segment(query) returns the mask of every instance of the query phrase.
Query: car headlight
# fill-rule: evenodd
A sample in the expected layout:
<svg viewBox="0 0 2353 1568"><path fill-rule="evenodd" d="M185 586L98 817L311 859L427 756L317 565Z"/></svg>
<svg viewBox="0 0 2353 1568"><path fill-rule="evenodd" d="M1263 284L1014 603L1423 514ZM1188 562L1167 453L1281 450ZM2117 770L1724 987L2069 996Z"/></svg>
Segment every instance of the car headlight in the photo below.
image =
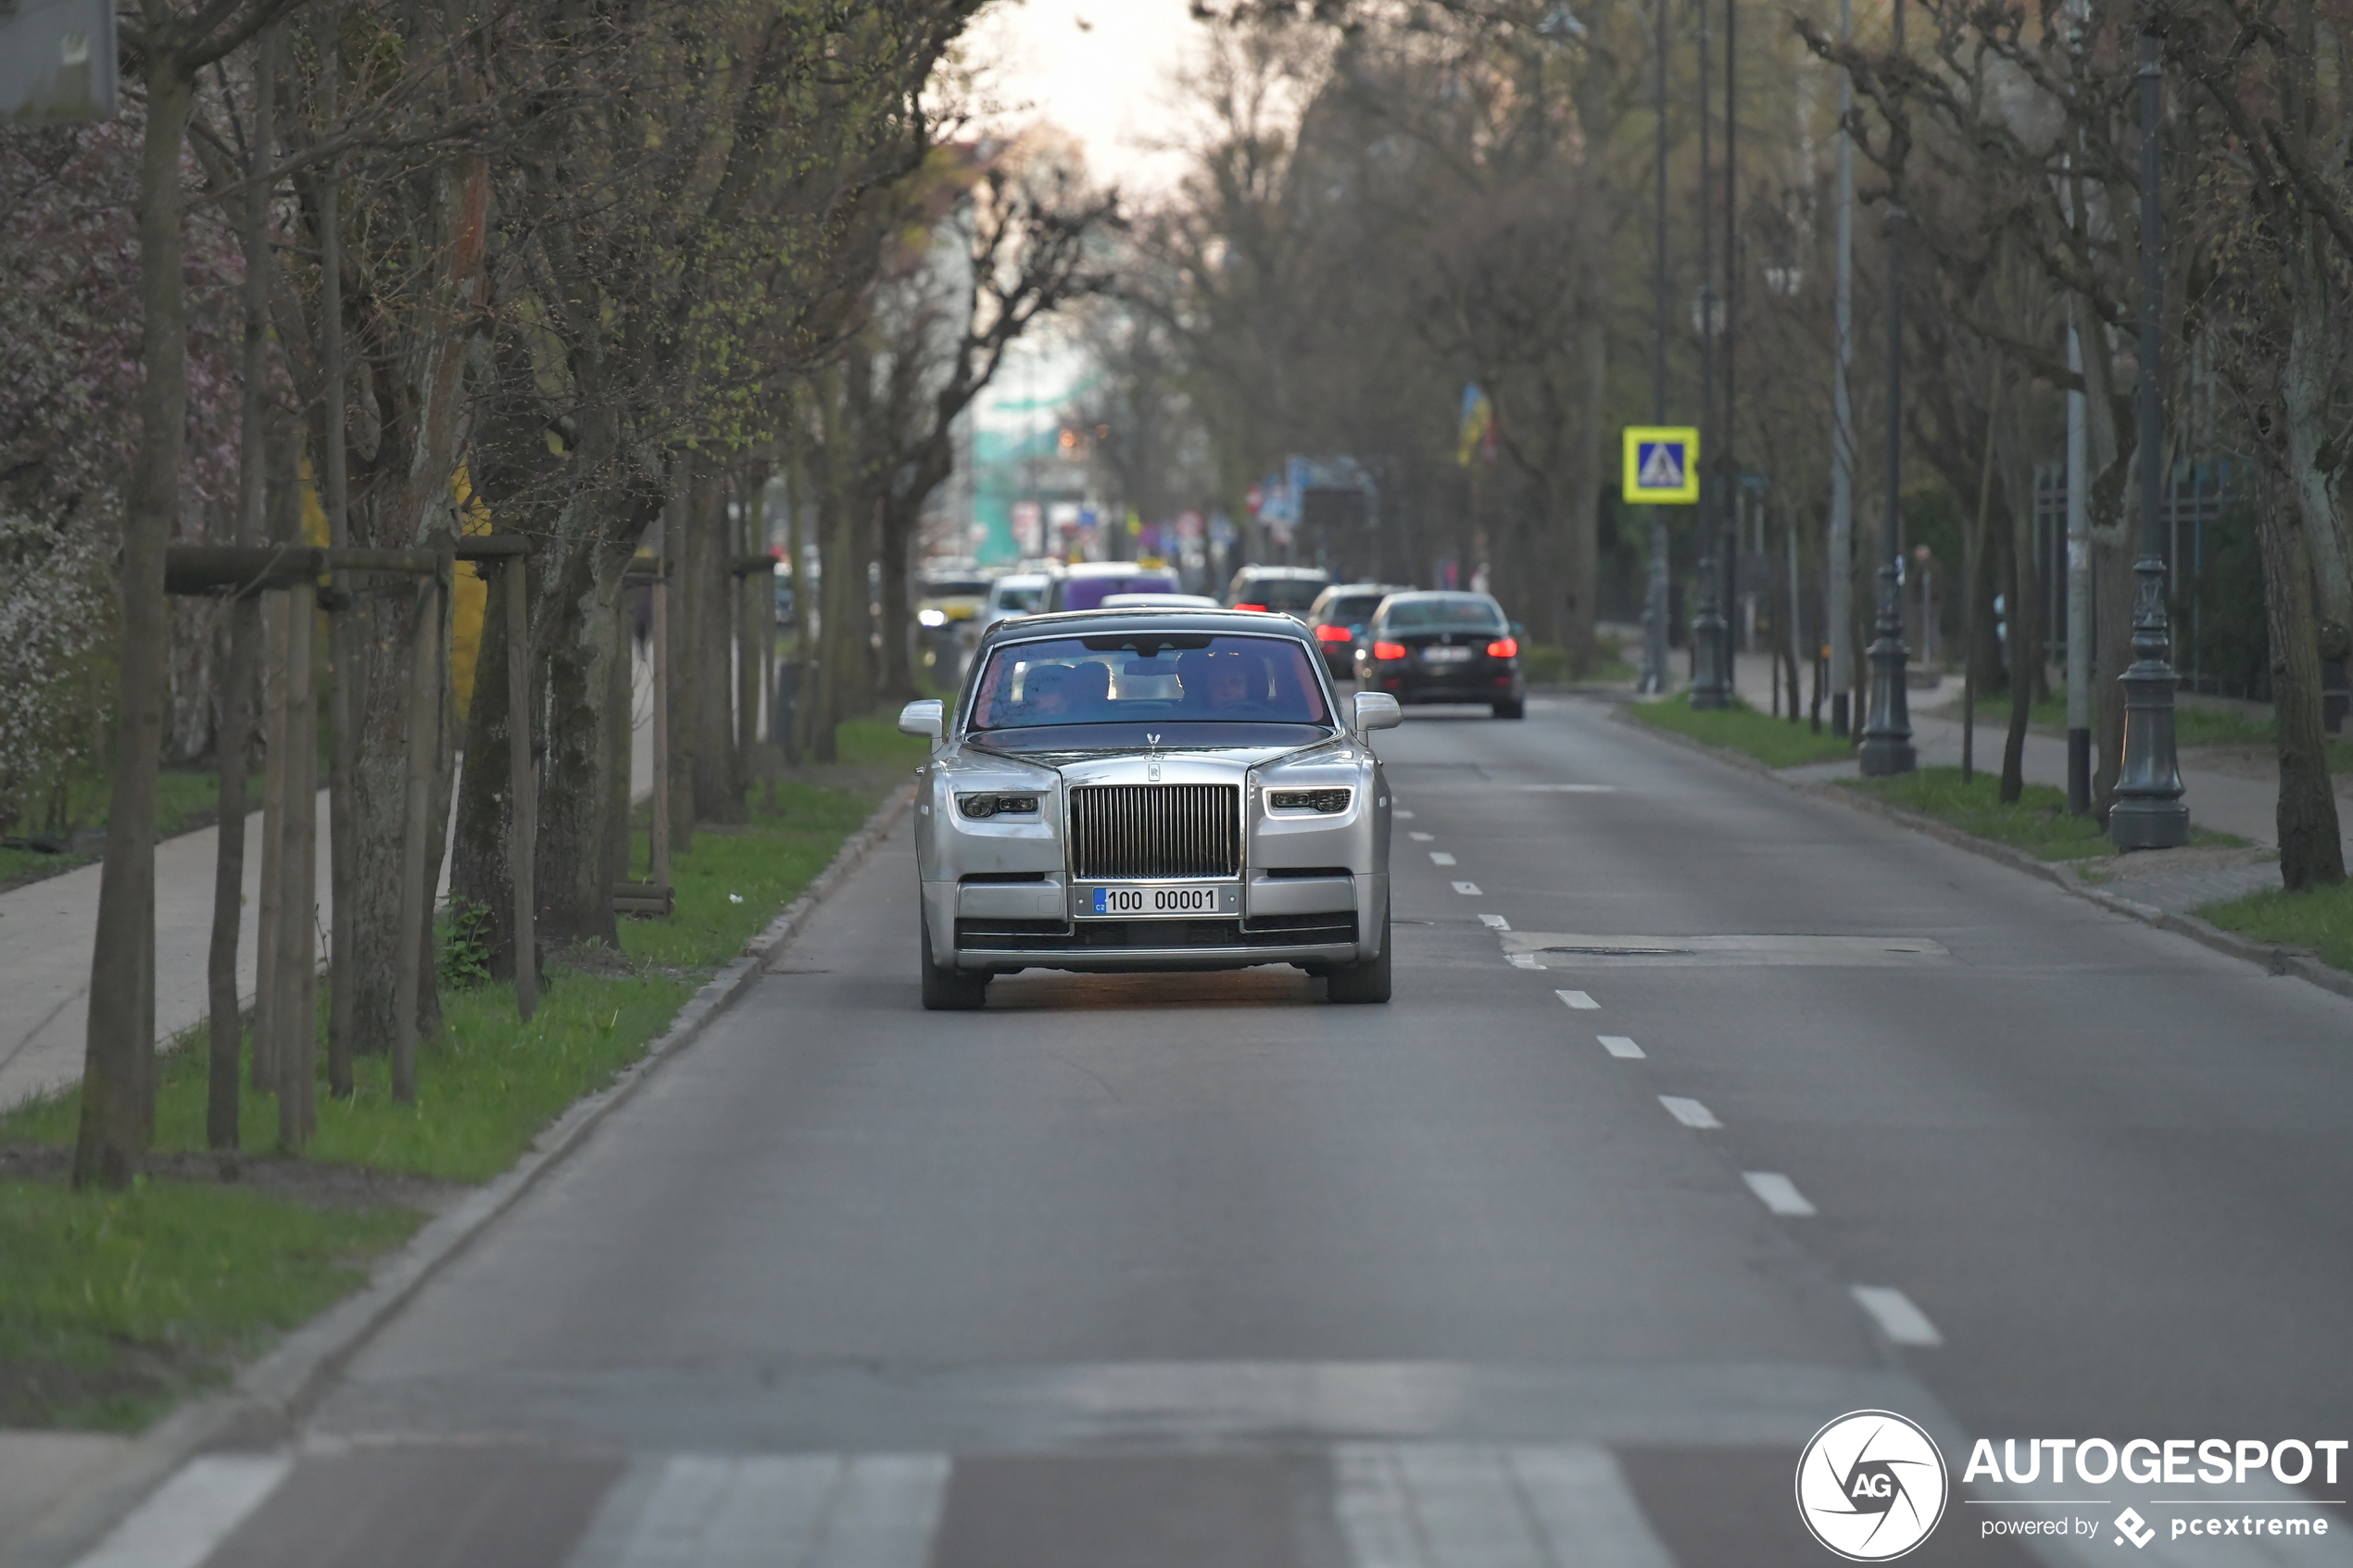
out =
<svg viewBox="0 0 2353 1568"><path fill-rule="evenodd" d="M1035 795L987 792L958 795L958 810L966 818L980 820L1006 814L1036 814L1038 809L1038 797Z"/></svg>
<svg viewBox="0 0 2353 1568"><path fill-rule="evenodd" d="M1308 810L1322 814L1334 814L1347 810L1353 792L1346 787L1307 790L1283 790L1270 791L1267 797L1270 808L1278 810Z"/></svg>
<svg viewBox="0 0 2353 1568"><path fill-rule="evenodd" d="M948 618L945 612L937 608L925 608L919 611L918 616L919 623L927 628L936 628L945 625Z"/></svg>

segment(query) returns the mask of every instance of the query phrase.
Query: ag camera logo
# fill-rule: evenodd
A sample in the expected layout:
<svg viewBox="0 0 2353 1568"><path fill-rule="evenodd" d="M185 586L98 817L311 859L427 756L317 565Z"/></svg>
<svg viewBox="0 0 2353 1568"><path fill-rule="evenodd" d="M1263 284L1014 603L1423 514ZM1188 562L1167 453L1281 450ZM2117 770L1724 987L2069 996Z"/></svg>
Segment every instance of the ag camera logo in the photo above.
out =
<svg viewBox="0 0 2353 1568"><path fill-rule="evenodd" d="M1902 1557L1929 1537L1943 1515L1949 1494L1949 1477L1940 1451L1924 1429L1903 1415L1876 1410L1850 1412L1824 1425L1805 1447L1797 1468L1795 1490L1799 1514L1815 1538L1832 1553L1852 1562L1877 1562Z"/></svg>

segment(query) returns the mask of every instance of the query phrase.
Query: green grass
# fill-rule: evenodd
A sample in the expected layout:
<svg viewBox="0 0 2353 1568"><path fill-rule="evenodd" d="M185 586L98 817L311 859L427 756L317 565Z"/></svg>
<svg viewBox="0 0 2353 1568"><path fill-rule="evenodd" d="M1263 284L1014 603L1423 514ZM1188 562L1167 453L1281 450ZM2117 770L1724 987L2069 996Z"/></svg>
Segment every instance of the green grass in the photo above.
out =
<svg viewBox="0 0 2353 1568"><path fill-rule="evenodd" d="M2196 913L2216 925L2261 940L2313 950L2324 962L2342 970L2353 971L2353 884L2337 884L2296 894L2275 888L2199 909Z"/></svg>
<svg viewBox="0 0 2353 1568"><path fill-rule="evenodd" d="M639 1058L698 986L798 896L926 747L881 719L844 726L835 770L779 784L774 812L756 788L748 824L698 828L691 851L673 855L674 916L621 922L620 954L555 966L532 1023L520 1026L508 984L444 991L444 1029L419 1047L417 1104L393 1104L384 1059L359 1060L353 1098L336 1101L321 1083L309 1160L469 1184L504 1171L551 1120ZM361 1280L367 1258L408 1236L420 1217L409 1210L328 1211L227 1184L150 1180L123 1194L71 1194L60 1180L0 1180L0 1423L139 1424ZM156 1150L163 1155L203 1149L208 1043L200 1026L159 1060ZM0 1113L0 1145L70 1146L79 1114L79 1091L70 1090ZM240 1109L244 1148L258 1154L276 1145L275 1099L246 1089Z"/></svg>
<svg viewBox="0 0 2353 1568"><path fill-rule="evenodd" d="M2095 819L2069 817L2063 790L2028 783L2017 803L2000 802L1998 771L1982 771L1965 785L1957 768L1936 766L1893 777L1840 781L1844 786L1901 808L1927 815L1977 836L2021 848L2047 861L2108 858L2116 853ZM2205 847L2246 847L2246 841L2234 835L2193 826L2190 843Z"/></svg>
<svg viewBox="0 0 2353 1568"><path fill-rule="evenodd" d="M1573 670L1566 649L1555 645L1529 643L1522 644L1521 661L1526 680L1530 685L1587 684L1615 684L1631 682L1638 671L1623 659L1616 642L1604 637L1596 641L1596 658L1581 673Z"/></svg>
<svg viewBox="0 0 2353 1568"><path fill-rule="evenodd" d="M64 837L81 830L105 827L110 804L110 781L105 773L78 774L67 786L62 822L53 822L44 801L8 831L12 835ZM209 820L218 806L219 772L167 769L157 774L157 834L166 838L189 830L192 823ZM0 887L56 873L97 859L94 853L54 854L32 850L0 847ZM248 799L258 808L263 781L258 774L247 781Z"/></svg>
<svg viewBox="0 0 2353 1568"><path fill-rule="evenodd" d="M361 1281L369 1259L407 1238L422 1216L406 1210L324 1210L229 1185L145 1180L125 1193L71 1193L61 1182L0 1181L0 1426L26 1423L126 1429L144 1424L178 1396L223 1380L233 1361L320 1311Z"/></svg>
<svg viewBox="0 0 2353 1568"><path fill-rule="evenodd" d="M1696 710L1690 707L1688 694L1678 694L1656 701L1632 704L1627 710L1635 720L1712 745L1743 751L1770 768L1784 768L1846 758L1853 754L1849 742L1826 731L1817 735L1804 721L1794 723L1759 712L1739 702L1723 709Z"/></svg>

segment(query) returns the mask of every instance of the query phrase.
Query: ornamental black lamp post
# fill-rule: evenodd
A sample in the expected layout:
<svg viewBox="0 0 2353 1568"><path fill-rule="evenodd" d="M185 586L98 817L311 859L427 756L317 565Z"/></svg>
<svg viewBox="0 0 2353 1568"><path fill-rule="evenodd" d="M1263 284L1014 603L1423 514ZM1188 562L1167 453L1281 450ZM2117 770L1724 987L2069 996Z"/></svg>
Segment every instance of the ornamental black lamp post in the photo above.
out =
<svg viewBox="0 0 2353 1568"><path fill-rule="evenodd" d="M2123 755L2109 821L2110 839L2119 850L2179 847L2188 842L2189 819L2177 759L2174 711L2177 677L2170 663L2170 634L2164 596L2167 568L2159 553L2161 410L2160 407L2159 124L2161 81L2158 40L2145 33L2138 79L2141 129L2140 369L2137 395L2141 552L2134 570L2137 580L2133 640L2135 660L2120 678L2126 707Z"/></svg>
<svg viewBox="0 0 2353 1568"><path fill-rule="evenodd" d="M1912 772L1918 764L1908 716L1902 588L1903 543L1900 501L1902 354L1901 257L1903 213L1891 206L1886 223L1888 397L1886 444L1885 509L1875 637L1866 655L1871 672L1869 715L1859 753L1859 771L1866 776L1886 776ZM1894 47L1900 56L1904 46L1903 0L1893 0Z"/></svg>

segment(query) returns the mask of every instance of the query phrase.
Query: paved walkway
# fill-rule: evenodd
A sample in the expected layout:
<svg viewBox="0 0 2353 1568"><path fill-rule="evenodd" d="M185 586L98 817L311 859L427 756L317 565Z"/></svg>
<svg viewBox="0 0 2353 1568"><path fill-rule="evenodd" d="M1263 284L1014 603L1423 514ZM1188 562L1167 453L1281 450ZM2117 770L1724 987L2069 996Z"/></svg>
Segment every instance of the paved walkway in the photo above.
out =
<svg viewBox="0 0 2353 1568"><path fill-rule="evenodd" d="M78 1082L84 1060L92 942L96 920L100 868L94 864L0 895L0 1110ZM217 830L208 829L166 840L157 847L157 1022L159 1045L201 1022L209 1010L207 976L218 842ZM255 945L258 909L260 819L258 811L248 818L243 929L239 947L240 1000L250 1005L256 986ZM640 799L650 793L650 685L645 659L636 663L633 795ZM322 962L326 952L324 928L331 916L326 795L319 796L318 842L321 849L317 892ZM438 874L446 891L447 861Z"/></svg>
<svg viewBox="0 0 2353 1568"><path fill-rule="evenodd" d="M2088 879L2109 884L2119 895L2175 912L2189 912L2206 904L2279 885L2277 870L2276 778L2252 778L2196 766L2183 768L2185 799L2194 824L2236 835L2259 847L2261 854L2197 848L2137 855L2089 869ZM1958 704L1961 682L1948 675L1938 688L1911 692L1915 745L1923 766L1958 766L1963 738L1961 721L1931 710ZM2029 731L2021 766L2026 781L2064 789L2067 780L2067 755L2064 738ZM1764 654L1736 657L1736 685L1744 700L1764 712L1773 708L1771 663ZM1979 768L1998 774L2007 734L2007 714L1994 720L1981 712L1974 746ZM1787 771L1809 779L1854 776L1856 765L1850 759ZM2338 780L2341 824L2353 831L2353 779ZM2353 832L2348 832L2347 856L2353 864Z"/></svg>

